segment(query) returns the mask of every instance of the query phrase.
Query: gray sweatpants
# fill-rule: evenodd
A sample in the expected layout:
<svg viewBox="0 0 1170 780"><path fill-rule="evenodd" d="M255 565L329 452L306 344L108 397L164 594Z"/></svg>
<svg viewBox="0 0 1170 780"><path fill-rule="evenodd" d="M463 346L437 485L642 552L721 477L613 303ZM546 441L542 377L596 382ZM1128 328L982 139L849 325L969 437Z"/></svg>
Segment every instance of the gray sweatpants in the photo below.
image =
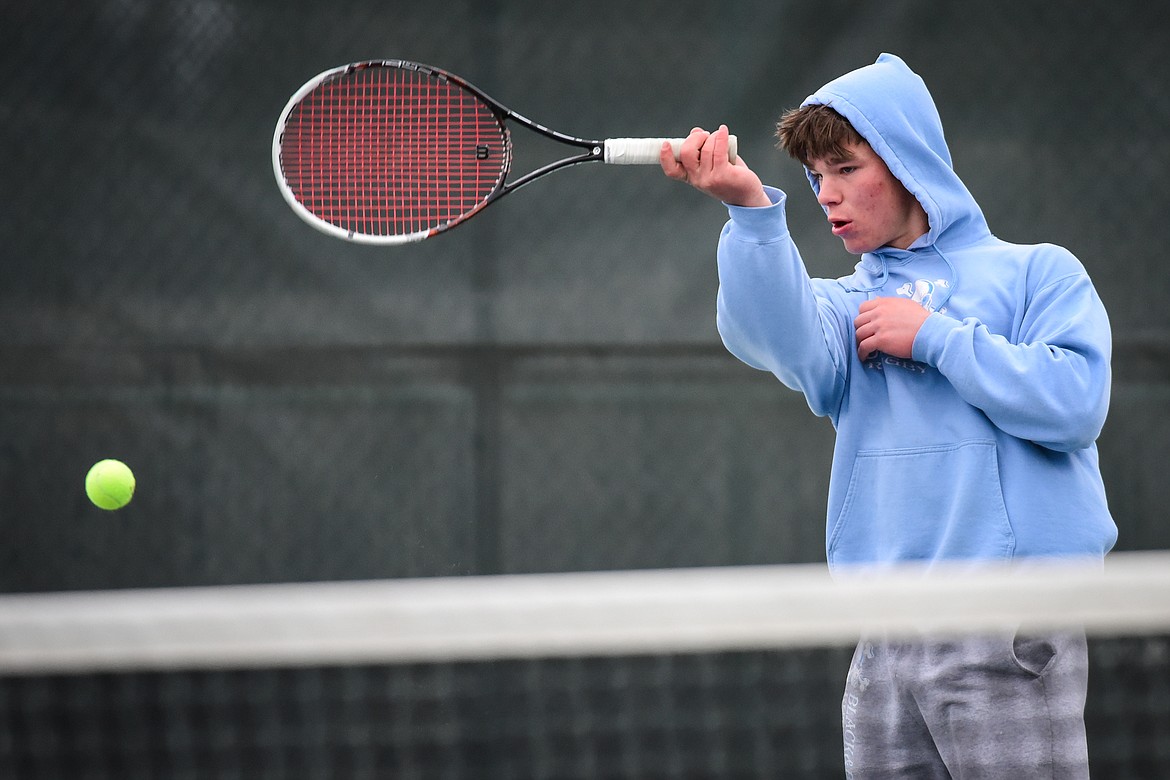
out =
<svg viewBox="0 0 1170 780"><path fill-rule="evenodd" d="M1089 777L1084 715L1087 686L1087 646L1083 632L1025 638L1006 632L1000 636L941 641L894 642L881 639L864 639L855 650L842 704L845 768L849 780L940 778L1025 780L1079 780Z"/></svg>

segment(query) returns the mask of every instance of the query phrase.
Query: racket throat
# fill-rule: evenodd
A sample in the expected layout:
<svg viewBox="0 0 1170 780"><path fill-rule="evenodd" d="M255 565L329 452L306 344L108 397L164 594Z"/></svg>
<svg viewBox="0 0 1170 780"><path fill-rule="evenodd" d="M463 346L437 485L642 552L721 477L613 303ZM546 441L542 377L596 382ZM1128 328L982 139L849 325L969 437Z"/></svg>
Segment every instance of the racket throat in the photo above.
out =
<svg viewBox="0 0 1170 780"><path fill-rule="evenodd" d="M590 142L580 144L586 150L581 154L552 162L535 169L528 173L505 185L502 192L511 192L553 171L589 162L604 162L604 144Z"/></svg>

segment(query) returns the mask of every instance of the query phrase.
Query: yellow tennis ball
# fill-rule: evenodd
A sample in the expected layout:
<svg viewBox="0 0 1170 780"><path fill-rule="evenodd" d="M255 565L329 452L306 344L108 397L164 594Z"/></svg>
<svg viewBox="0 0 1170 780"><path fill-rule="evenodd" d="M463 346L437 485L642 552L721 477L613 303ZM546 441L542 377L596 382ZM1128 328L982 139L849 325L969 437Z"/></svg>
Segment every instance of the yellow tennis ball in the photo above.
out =
<svg viewBox="0 0 1170 780"><path fill-rule="evenodd" d="M86 492L91 501L99 508L107 510L116 510L129 503L134 493L136 482L133 472L121 461L114 459L105 459L94 464L87 474L85 481Z"/></svg>

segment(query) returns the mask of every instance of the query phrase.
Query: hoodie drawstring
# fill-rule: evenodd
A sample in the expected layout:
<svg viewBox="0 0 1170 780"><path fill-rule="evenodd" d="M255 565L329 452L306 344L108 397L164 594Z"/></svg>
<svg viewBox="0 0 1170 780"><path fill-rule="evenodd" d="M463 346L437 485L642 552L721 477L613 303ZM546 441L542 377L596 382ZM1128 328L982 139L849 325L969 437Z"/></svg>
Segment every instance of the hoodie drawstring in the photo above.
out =
<svg viewBox="0 0 1170 780"><path fill-rule="evenodd" d="M949 270L950 278L945 293L937 304L932 304L932 311L941 311L954 292L958 284L958 272L952 261L933 244L929 248L935 252L943 261ZM876 281L868 286L847 287L852 291L871 294L883 289L889 280L890 272L887 257L879 252L874 255L881 262L881 271Z"/></svg>
<svg viewBox="0 0 1170 780"><path fill-rule="evenodd" d="M942 311L945 305L957 287L959 282L957 269L947 256L940 251L937 246L932 244L931 247L940 258L944 261L950 272L950 283L946 290L946 293L933 309L936 312Z"/></svg>
<svg viewBox="0 0 1170 780"><path fill-rule="evenodd" d="M873 293L883 289L889 278L889 269L887 261L884 256L877 254L876 256L879 260L881 264L881 273L879 278L873 285L862 287L850 287L851 290L856 292Z"/></svg>

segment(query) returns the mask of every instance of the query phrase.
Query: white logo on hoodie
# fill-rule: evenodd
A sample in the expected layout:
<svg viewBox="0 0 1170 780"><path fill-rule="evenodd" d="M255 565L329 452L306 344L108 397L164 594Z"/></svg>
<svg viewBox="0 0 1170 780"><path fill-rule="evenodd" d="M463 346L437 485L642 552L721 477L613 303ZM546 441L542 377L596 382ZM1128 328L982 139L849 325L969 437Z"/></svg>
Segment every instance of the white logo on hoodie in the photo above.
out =
<svg viewBox="0 0 1170 780"><path fill-rule="evenodd" d="M933 281L920 279L911 283L907 282L896 291L898 295L910 298L927 309L933 311L932 303L936 289L945 289L949 287L949 282L943 278ZM939 312L946 312L943 307Z"/></svg>

